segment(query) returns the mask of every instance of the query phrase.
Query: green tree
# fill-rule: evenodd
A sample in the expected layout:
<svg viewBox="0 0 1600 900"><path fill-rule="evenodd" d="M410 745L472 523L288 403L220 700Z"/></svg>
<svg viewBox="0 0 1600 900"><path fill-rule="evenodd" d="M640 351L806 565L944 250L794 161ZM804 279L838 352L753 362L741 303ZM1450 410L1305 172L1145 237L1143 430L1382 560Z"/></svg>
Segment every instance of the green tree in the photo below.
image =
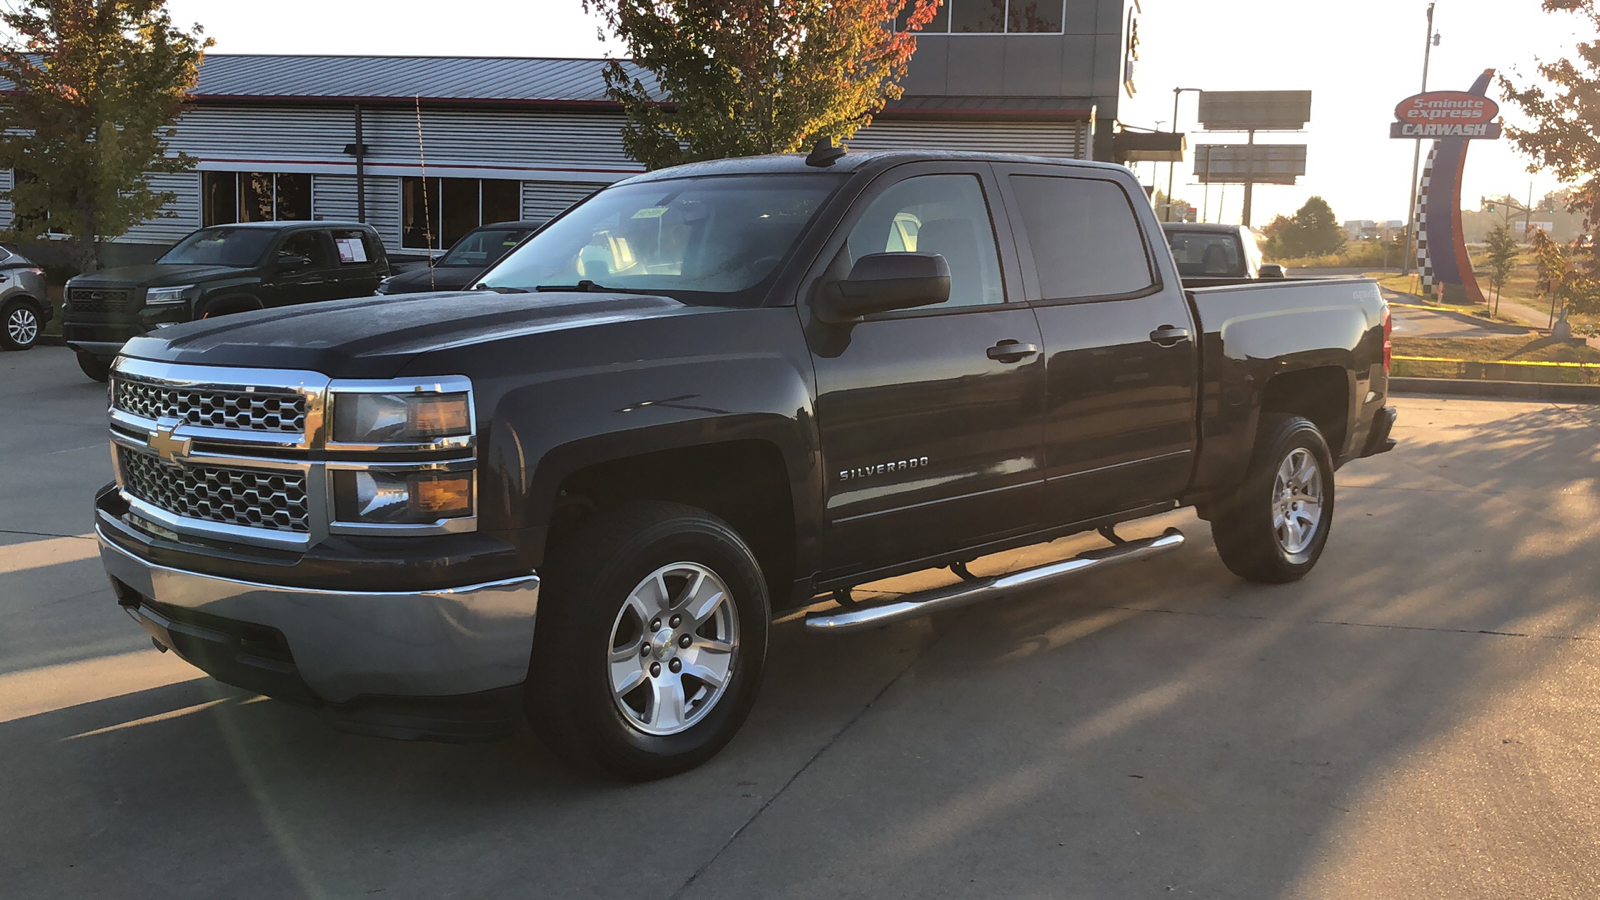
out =
<svg viewBox="0 0 1600 900"><path fill-rule="evenodd" d="M1261 245L1263 256L1270 261L1274 261L1293 258L1294 254L1287 251L1286 238L1293 225L1293 221L1289 217L1279 214L1274 217L1272 221L1262 228L1263 239Z"/></svg>
<svg viewBox="0 0 1600 900"><path fill-rule="evenodd" d="M1562 247L1541 229L1535 228L1529 240L1538 276L1537 285L1541 298L1548 297L1551 303L1551 322L1557 318L1559 303L1564 306L1564 287L1571 267Z"/></svg>
<svg viewBox="0 0 1600 900"><path fill-rule="evenodd" d="M1577 44L1577 58L1541 61L1537 68L1539 80L1515 81L1503 75L1499 80L1507 100L1533 122L1530 128L1507 126L1506 131L1513 143L1532 160L1530 171L1551 170L1564 182L1576 183L1566 198L1569 209L1584 214L1586 231L1600 223L1600 107L1595 98L1600 95L1600 12L1594 0L1542 0L1545 12L1572 14L1581 20L1580 28L1597 37ZM1591 257L1589 268L1593 274L1599 268Z"/></svg>
<svg viewBox="0 0 1600 900"><path fill-rule="evenodd" d="M1514 268L1519 250L1518 242L1508 225L1503 222L1494 227L1488 237L1488 252L1487 259L1489 274L1489 281L1495 295L1495 312L1497 313L1500 294Z"/></svg>
<svg viewBox="0 0 1600 900"><path fill-rule="evenodd" d="M914 33L933 19L939 0L621 0L584 0L584 9L598 13L607 28L621 39L635 64L653 77L654 90L614 59L605 72L609 96L626 110L623 143L630 156L652 169L691 161L794 151L819 138L847 139L869 123L887 100L901 97L900 81L915 47Z"/></svg>
<svg viewBox="0 0 1600 900"><path fill-rule="evenodd" d="M174 195L150 190L149 173L194 168L194 158L168 154L166 140L194 85L203 51L212 44L197 25L192 31L175 28L162 0L20 0L0 13L0 21L11 33L0 38L0 76L13 83L14 91L2 101L6 128L0 135L0 167L17 170L10 196L16 213L10 233L25 240L50 231L71 235L75 264L86 272L98 268L101 243L158 214Z"/></svg>
<svg viewBox="0 0 1600 900"><path fill-rule="evenodd" d="M1289 221L1280 238L1287 256L1291 258L1339 253L1345 247L1346 237L1344 230L1327 202L1319 196L1312 196Z"/></svg>
<svg viewBox="0 0 1600 900"><path fill-rule="evenodd" d="M197 25L191 32L174 27L163 0L18 0L0 12L0 21L11 34L0 38L0 77L13 83L14 92L2 100L6 130L0 133L0 167L18 171L10 196L16 216L12 233L28 239L49 230L71 235L75 265L86 271L99 267L100 241L121 235L138 222L156 216L173 195L151 190L147 172L178 172L193 166L193 158L168 154L166 140L196 81L203 50L211 44Z"/></svg>

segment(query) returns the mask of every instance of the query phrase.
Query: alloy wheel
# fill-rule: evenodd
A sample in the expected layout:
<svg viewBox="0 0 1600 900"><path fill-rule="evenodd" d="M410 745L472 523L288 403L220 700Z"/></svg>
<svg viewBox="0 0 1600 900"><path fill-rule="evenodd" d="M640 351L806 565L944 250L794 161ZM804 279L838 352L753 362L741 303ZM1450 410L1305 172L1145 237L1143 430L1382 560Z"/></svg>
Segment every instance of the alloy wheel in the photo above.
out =
<svg viewBox="0 0 1600 900"><path fill-rule="evenodd" d="M30 345L37 339L39 332L39 324L37 316L31 308L24 305L14 309L6 319L5 325L7 336L15 345L25 347Z"/></svg>
<svg viewBox="0 0 1600 900"><path fill-rule="evenodd" d="M1313 545L1322 522L1324 497L1322 472L1312 451L1298 446L1280 462L1274 481L1273 526L1279 547L1291 557L1305 552Z"/></svg>
<svg viewBox="0 0 1600 900"><path fill-rule="evenodd" d="M739 627L737 607L725 582L713 570L694 562L676 562L657 569L632 589L615 619L610 637L608 665L610 687L616 707L631 727L651 736L668 736L685 732L705 718L727 692L738 657Z"/></svg>

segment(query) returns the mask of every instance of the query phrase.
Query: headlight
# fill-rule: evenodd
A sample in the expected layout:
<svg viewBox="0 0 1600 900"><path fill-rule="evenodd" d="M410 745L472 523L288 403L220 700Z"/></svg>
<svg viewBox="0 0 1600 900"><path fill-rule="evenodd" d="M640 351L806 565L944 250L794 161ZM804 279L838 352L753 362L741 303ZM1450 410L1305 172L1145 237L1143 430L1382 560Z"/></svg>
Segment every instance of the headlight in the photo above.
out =
<svg viewBox="0 0 1600 900"><path fill-rule="evenodd" d="M354 470L334 472L336 519L340 522L357 524L400 525L432 524L442 519L467 517L473 514L473 478L471 472Z"/></svg>
<svg viewBox="0 0 1600 900"><path fill-rule="evenodd" d="M463 393L358 393L337 393L334 403L334 441L341 443L366 444L421 444L445 437L470 435L472 430L469 394Z"/></svg>
<svg viewBox="0 0 1600 900"><path fill-rule="evenodd" d="M159 305L174 305L186 302L188 298L188 293L194 289L196 285L187 285L183 286L151 288L146 290L145 301L146 306Z"/></svg>
<svg viewBox="0 0 1600 900"><path fill-rule="evenodd" d="M389 293L389 289L392 281L393 281L393 276L381 280L376 289L376 293L381 295Z"/></svg>

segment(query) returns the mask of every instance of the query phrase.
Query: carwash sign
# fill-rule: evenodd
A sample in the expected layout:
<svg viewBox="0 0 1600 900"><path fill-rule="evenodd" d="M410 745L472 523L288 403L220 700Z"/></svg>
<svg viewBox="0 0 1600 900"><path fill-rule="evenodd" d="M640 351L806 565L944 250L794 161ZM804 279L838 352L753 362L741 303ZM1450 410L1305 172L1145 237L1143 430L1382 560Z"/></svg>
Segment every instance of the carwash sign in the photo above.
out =
<svg viewBox="0 0 1600 900"><path fill-rule="evenodd" d="M1397 106L1391 138L1432 139L1433 145L1418 193L1418 204L1415 210L1417 262L1423 275L1424 293L1431 293L1436 283L1445 302L1484 304L1466 245L1461 218L1461 190L1467 153L1471 140L1501 138L1498 105L1486 95L1495 71L1486 69L1466 92L1428 92L1408 98Z"/></svg>
<svg viewBox="0 0 1600 900"><path fill-rule="evenodd" d="M1497 120L1500 111L1496 102L1486 97L1466 92L1439 91L1414 95L1401 102L1395 109L1396 121L1391 126L1391 138L1416 139L1462 138L1467 139L1499 139L1502 134L1502 126Z"/></svg>

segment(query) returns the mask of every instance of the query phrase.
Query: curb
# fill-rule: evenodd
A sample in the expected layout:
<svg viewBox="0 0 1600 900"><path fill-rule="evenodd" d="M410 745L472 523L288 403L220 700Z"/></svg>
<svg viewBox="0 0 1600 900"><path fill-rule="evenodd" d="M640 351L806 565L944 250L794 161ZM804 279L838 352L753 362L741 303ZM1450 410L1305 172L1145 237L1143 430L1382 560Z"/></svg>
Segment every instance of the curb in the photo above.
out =
<svg viewBox="0 0 1600 900"><path fill-rule="evenodd" d="M1592 404L1600 404L1600 385L1589 385L1483 380L1472 380L1406 377L1390 377L1389 388L1392 393L1423 394L1445 394L1500 398L1545 400Z"/></svg>

